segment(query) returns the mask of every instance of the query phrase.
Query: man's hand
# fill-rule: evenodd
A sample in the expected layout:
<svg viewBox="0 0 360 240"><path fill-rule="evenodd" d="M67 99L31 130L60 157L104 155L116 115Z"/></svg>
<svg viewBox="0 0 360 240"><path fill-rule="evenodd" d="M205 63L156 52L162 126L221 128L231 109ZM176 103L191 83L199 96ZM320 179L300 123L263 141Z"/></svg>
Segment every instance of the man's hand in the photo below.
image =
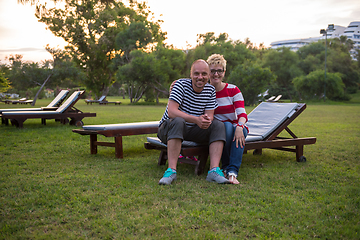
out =
<svg viewBox="0 0 360 240"><path fill-rule="evenodd" d="M201 129L206 129L210 126L212 122L210 117L206 114L199 116L196 123Z"/></svg>
<svg viewBox="0 0 360 240"><path fill-rule="evenodd" d="M174 85L175 85L175 84L177 80L175 80L175 82L174 80L170 86L169 91L169 92L170 94L172 90Z"/></svg>

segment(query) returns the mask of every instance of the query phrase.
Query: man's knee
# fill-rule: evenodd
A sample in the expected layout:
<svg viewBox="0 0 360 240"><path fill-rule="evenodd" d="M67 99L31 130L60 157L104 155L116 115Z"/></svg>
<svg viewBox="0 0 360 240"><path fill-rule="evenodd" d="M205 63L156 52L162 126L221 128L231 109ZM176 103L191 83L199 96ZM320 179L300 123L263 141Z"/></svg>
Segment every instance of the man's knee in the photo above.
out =
<svg viewBox="0 0 360 240"><path fill-rule="evenodd" d="M213 131L225 132L225 127L224 123L216 119L214 119L211 125L212 132Z"/></svg>
<svg viewBox="0 0 360 240"><path fill-rule="evenodd" d="M182 127L186 126L186 122L185 119L184 119L180 117L176 117L172 119L170 119L170 126L172 127L177 126Z"/></svg>
<svg viewBox="0 0 360 240"><path fill-rule="evenodd" d="M178 138L183 140L184 133L186 130L186 122L183 118L178 117L171 119L167 120L166 125L167 123L166 129L164 129L166 132L166 141L170 140L171 139Z"/></svg>
<svg viewBox="0 0 360 240"><path fill-rule="evenodd" d="M225 132L225 128L224 123L216 119L214 119L211 125L210 142L210 143L216 141L222 141L226 142Z"/></svg>

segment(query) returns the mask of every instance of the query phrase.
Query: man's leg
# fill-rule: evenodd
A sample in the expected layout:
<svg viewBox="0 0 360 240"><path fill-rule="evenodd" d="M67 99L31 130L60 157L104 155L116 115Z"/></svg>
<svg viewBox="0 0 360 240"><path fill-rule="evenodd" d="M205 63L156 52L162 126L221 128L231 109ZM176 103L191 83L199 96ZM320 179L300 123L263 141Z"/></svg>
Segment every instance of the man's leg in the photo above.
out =
<svg viewBox="0 0 360 240"><path fill-rule="evenodd" d="M179 153L180 155L182 141L183 137L183 134L186 129L186 124L184 119L180 118L173 118L175 119L170 119L163 123L160 127L158 132L158 136L162 142L167 143L168 167L163 176L160 180L158 184L164 185L168 185L172 183L172 181L176 180L177 176L176 171L177 164Z"/></svg>
<svg viewBox="0 0 360 240"><path fill-rule="evenodd" d="M181 150L181 146L182 142L181 139L175 138L167 141L167 147L168 163L168 167L172 169L176 170L178 159Z"/></svg>
<svg viewBox="0 0 360 240"><path fill-rule="evenodd" d="M216 141L211 143L209 147L210 163L210 170L208 173L206 180L210 182L214 182L222 184L227 183L229 183L229 180L224 177L224 175L219 166L220 160L222 153L224 142L222 141Z"/></svg>
<svg viewBox="0 0 360 240"><path fill-rule="evenodd" d="M224 176L222 172L219 167L219 165L223 149L223 146L226 140L225 135L225 128L223 123L215 119L214 119L212 123L208 129L201 129L196 126L188 133L185 139L188 138L193 141L201 143L205 142L209 143L210 166L210 170L208 173L206 180L211 182L224 183L230 183Z"/></svg>
<svg viewBox="0 0 360 240"><path fill-rule="evenodd" d="M224 143L223 141L216 141L212 143L209 146L210 165L210 169L214 168L219 167L219 165L223 149Z"/></svg>

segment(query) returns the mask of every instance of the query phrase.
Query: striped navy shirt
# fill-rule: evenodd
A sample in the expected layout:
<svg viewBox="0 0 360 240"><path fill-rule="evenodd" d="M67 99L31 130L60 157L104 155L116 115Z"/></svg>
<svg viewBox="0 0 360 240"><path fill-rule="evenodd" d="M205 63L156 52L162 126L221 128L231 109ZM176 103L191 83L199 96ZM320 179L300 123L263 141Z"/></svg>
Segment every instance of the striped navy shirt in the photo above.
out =
<svg viewBox="0 0 360 240"><path fill-rule="evenodd" d="M170 95L169 100L173 100L179 104L179 110L193 116L200 116L204 114L205 110L212 110L216 109L218 105L216 101L216 92L214 87L208 83L204 86L203 90L199 93L195 92L192 86L192 79L180 79L176 81L176 82L171 91ZM168 112L168 105L162 118L160 121L159 127L164 120L169 119ZM196 123L187 123L188 126L192 126Z"/></svg>

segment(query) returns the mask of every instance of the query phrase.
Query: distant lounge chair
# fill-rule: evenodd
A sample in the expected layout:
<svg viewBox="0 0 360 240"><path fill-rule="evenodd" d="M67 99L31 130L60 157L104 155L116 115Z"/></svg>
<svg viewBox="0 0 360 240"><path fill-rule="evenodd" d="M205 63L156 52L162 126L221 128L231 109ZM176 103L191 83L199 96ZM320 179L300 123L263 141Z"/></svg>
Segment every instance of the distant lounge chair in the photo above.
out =
<svg viewBox="0 0 360 240"><path fill-rule="evenodd" d="M0 109L0 114L4 112L24 111L41 111L45 110L48 111L52 110L55 111L61 104L65 99L69 92L68 90L62 90L53 100L53 101L49 103L46 107L36 108L22 108L4 109Z"/></svg>
<svg viewBox="0 0 360 240"><path fill-rule="evenodd" d="M22 99L14 100L6 100L2 101L6 103L4 104L18 104L16 103L23 104L30 104L34 101L32 100L28 100L25 98L20 98Z"/></svg>
<svg viewBox="0 0 360 240"><path fill-rule="evenodd" d="M87 104L91 103L89 104L95 103L99 103L99 105L105 105L113 103L116 105L120 105L121 103L120 101L110 102L106 100L106 96L105 95L101 96L98 100L93 100L85 99L85 101Z"/></svg>
<svg viewBox="0 0 360 240"><path fill-rule="evenodd" d="M276 98L272 99L269 98L267 101L268 102L279 102L279 101L282 96L283 95L278 95Z"/></svg>
<svg viewBox="0 0 360 240"><path fill-rule="evenodd" d="M10 119L12 124L20 128L24 127L22 123L28 119L37 118L41 119L42 124L46 125L46 119L54 119L64 124L68 123L70 118L70 125L82 126L83 124L82 119L85 117L95 117L97 113L84 113L78 109L74 107L75 103L78 101L85 91L75 91L63 104L54 111L25 111L3 112L0 116L5 120L5 124L9 125L8 124L8 120Z"/></svg>
<svg viewBox="0 0 360 240"><path fill-rule="evenodd" d="M274 98L275 100L275 96L273 96L269 98L265 101L268 102L273 101Z"/></svg>
<svg viewBox="0 0 360 240"><path fill-rule="evenodd" d="M85 99L85 101L88 105L90 102L90 104L94 103L98 103L104 101L105 101L106 97L104 94L103 96L102 96L97 100Z"/></svg>
<svg viewBox="0 0 360 240"><path fill-rule="evenodd" d="M296 153L296 161L305 163L306 159L303 155L303 149L304 145L315 144L316 140L316 137L302 138L298 138L288 127L291 122L305 110L307 104L289 103L273 103L261 102L248 116L248 123L246 124L249 128L250 132L246 138L245 152L254 149L254 154L262 154L262 149L266 148L292 152ZM192 142L184 142L180 153L184 156L198 156L199 161L190 163L196 166L195 171L198 175L202 174L205 168L208 156L208 146L202 146ZM158 165L165 165L167 158L167 147L158 138L152 137L148 137L144 147L147 149L156 149L161 151L158 162ZM279 134L284 130L289 133L292 138L279 137ZM295 148L288 148L292 146Z"/></svg>

